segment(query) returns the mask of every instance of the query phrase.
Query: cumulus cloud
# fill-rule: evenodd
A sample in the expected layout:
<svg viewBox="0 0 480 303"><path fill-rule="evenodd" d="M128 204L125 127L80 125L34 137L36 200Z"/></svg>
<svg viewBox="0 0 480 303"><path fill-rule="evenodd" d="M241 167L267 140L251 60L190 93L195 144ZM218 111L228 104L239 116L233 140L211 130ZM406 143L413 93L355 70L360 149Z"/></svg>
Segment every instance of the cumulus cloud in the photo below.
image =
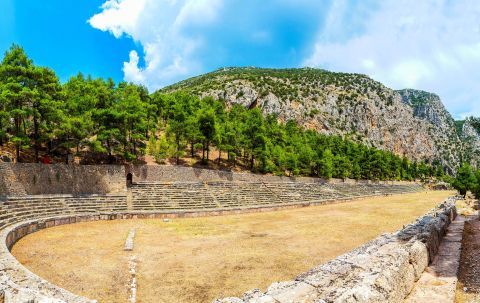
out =
<svg viewBox="0 0 480 303"><path fill-rule="evenodd" d="M100 30L109 32L118 38L125 35L133 39L143 47L144 53L139 55L135 50L130 51L129 61L124 63L124 80L146 85L151 89L155 89L171 83L174 81L201 71L201 61L194 56L195 51L205 43L201 31L202 27L214 22L222 5L222 0L108 0L101 7L101 12L95 15L88 20L91 26ZM144 60L144 65L140 67L140 55Z"/></svg>
<svg viewBox="0 0 480 303"><path fill-rule="evenodd" d="M393 88L403 88L408 87L429 90L439 94L448 108L457 113L457 117L467 114L480 115L480 87L477 82L480 77L480 2L476 0L407 0L403 1L386 0L375 2L364 2L356 7L345 5L345 1L338 1L332 5L317 37L312 52L302 64L309 66L315 66L340 71L365 73ZM345 28L355 27L347 32L345 36Z"/></svg>

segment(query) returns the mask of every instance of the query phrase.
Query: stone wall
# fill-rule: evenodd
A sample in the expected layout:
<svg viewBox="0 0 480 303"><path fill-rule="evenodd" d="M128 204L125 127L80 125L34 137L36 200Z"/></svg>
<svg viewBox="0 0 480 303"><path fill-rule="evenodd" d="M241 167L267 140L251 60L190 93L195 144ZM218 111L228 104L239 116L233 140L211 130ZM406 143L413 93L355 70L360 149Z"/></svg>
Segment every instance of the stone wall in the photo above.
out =
<svg viewBox="0 0 480 303"><path fill-rule="evenodd" d="M444 202L436 209L396 233L383 235L350 252L300 275L291 281L273 283L264 293L257 289L247 292L240 298L233 297L216 300L215 303L276 303L297 302L308 303L353 302L364 303L403 302L412 289L415 283L438 251L439 244L449 224L456 216L455 200L451 198Z"/></svg>
<svg viewBox="0 0 480 303"><path fill-rule="evenodd" d="M252 182L295 182L314 183L318 182L323 183L373 183L373 181L365 180L359 180L359 181L347 179L348 180L333 179L327 180L319 178L305 177L291 177L267 175L247 173L234 172L222 170L217 170L167 165L130 165L125 168L127 173L132 173L133 182L156 182L160 181L165 182L196 182L201 181L205 182L210 181L235 181L239 182L243 181ZM397 184L407 184L410 182L394 181L380 181L374 183Z"/></svg>
<svg viewBox="0 0 480 303"><path fill-rule="evenodd" d="M18 188L22 188L26 195L57 194L72 194L76 195L91 194L122 193L126 190L125 170L124 166L118 165L75 165L55 164L47 165L32 163L2 163L3 168L0 172L3 176L0 180L0 196L18 195ZM13 187L17 188L16 192L12 192Z"/></svg>
<svg viewBox="0 0 480 303"><path fill-rule="evenodd" d="M96 194L121 193L126 191L126 173L132 173L133 182L181 182L188 181L192 182L223 181L248 182L292 182L315 183L373 183L372 181L364 180L357 181L332 179L327 181L321 178L299 177L286 177L216 170L178 166L160 165L74 165L56 164L48 165L32 163L0 163L0 196L42 195L49 194L71 194L75 195ZM408 182L376 182L374 183L404 184Z"/></svg>

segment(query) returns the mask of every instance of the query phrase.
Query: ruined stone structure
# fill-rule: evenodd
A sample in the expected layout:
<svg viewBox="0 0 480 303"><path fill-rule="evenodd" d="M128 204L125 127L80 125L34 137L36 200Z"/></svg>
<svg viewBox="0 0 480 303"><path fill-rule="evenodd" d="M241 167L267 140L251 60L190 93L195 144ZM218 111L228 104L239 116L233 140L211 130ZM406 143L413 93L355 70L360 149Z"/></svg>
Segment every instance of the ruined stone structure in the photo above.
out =
<svg viewBox="0 0 480 303"><path fill-rule="evenodd" d="M357 197L419 191L422 186L412 183L328 181L312 178L286 178L186 168L153 166L149 167L135 166L89 166L0 164L0 292L5 302L94 302L55 286L30 272L13 257L9 251L16 241L28 234L48 227L85 221L142 218L187 217L268 210L289 207L297 207L343 201ZM359 297L355 287L377 298L399 298L405 295L433 256L446 227L455 214L455 208L450 202L411 225L396 234L383 236L352 252L300 276L297 280L272 286L267 293L251 292L243 298L222 300L218 302L286 302L304 295L309 298L325 298L326 302L334 302L335 296ZM131 184L127 190L127 175L131 174ZM321 291L326 297L313 296ZM300 302L313 302L306 299ZM366 302L359 300L350 302Z"/></svg>

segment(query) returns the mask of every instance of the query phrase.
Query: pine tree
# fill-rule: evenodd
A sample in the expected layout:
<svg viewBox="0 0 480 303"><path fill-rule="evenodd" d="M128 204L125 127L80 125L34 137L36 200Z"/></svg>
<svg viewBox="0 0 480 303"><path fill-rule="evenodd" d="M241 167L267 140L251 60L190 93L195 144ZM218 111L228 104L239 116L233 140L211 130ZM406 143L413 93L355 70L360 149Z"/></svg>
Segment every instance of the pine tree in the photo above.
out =
<svg viewBox="0 0 480 303"><path fill-rule="evenodd" d="M23 49L19 46L14 44L10 48L6 53L0 65L0 94L6 111L6 115L13 120L12 130L10 136L10 140L15 146L15 157L18 162L20 159L20 149L30 147L28 135L29 120L32 110L32 102L35 95L35 89L33 76L34 74L34 66L32 60L28 58Z"/></svg>
<svg viewBox="0 0 480 303"><path fill-rule="evenodd" d="M216 132L216 123L214 111L210 109L204 109L199 113L198 124L200 133L202 137L203 144L202 153L202 162L208 162L209 156L210 144L214 139ZM206 160L205 157L205 151L206 153Z"/></svg>
<svg viewBox="0 0 480 303"><path fill-rule="evenodd" d="M333 174L333 166L334 156L330 150L331 149L326 149L323 153L322 157L319 162L319 176L329 179L332 178Z"/></svg>
<svg viewBox="0 0 480 303"><path fill-rule="evenodd" d="M455 178L452 184L454 188L458 190L461 195L465 196L467 192L468 191L473 189L475 185L476 180L474 174L473 174L471 166L466 163L463 163L458 170Z"/></svg>

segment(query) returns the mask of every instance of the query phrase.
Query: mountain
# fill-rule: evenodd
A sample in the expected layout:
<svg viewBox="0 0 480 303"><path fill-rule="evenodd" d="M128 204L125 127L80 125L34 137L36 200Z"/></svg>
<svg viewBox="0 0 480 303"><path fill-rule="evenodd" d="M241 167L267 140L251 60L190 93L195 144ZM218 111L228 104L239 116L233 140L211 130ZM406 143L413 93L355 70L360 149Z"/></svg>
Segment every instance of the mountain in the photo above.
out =
<svg viewBox="0 0 480 303"><path fill-rule="evenodd" d="M209 96L226 101L227 105L238 104L251 108L258 107L266 114L277 114L280 121L294 120L305 127L326 134L340 135L365 144L406 156L412 160L426 160L431 163L439 161L448 170L453 172L461 159L463 150L462 135L456 131L456 123L445 108L437 95L417 90L408 89L395 91L372 79L365 75L359 74L329 72L325 70L308 68L294 69L265 69L253 68L225 68L185 80L165 88L161 91L168 92L182 90L202 97ZM478 145L480 151L480 136L477 131Z"/></svg>

